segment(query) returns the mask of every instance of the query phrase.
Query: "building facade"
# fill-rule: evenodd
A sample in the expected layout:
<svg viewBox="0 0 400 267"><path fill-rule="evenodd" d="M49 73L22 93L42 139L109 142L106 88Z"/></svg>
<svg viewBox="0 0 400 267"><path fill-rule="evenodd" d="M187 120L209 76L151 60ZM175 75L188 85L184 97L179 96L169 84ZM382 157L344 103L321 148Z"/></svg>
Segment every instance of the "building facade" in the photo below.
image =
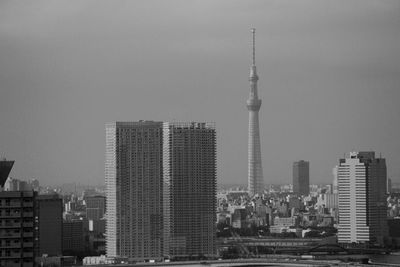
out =
<svg viewBox="0 0 400 267"><path fill-rule="evenodd" d="M35 242L35 234L34 230L35 226L35 209L34 211L36 193L32 191L2 191L0 195L0 266L17 267L25 267L34 266L34 262L35 256L34 252Z"/></svg>
<svg viewBox="0 0 400 267"><path fill-rule="evenodd" d="M253 41L253 58L252 65L250 69L250 74L249 78L250 84L250 90L249 97L247 101L247 108L249 112L248 137L248 191L250 196L254 196L256 194L262 195L264 191L264 185L262 164L261 155L260 131L259 126L259 112L261 105L261 99L259 99L258 94L257 83L259 79L256 69L255 58L255 29L252 29Z"/></svg>
<svg viewBox="0 0 400 267"><path fill-rule="evenodd" d="M106 226L106 251L108 257L127 257L132 260L142 261L152 259L161 259L164 255L163 251L162 218L163 214L162 197L162 152L163 148L162 135L162 122L140 121L138 122L118 122L106 125L106 164L105 168L107 221Z"/></svg>
<svg viewBox="0 0 400 267"><path fill-rule="evenodd" d="M351 152L347 158L340 159L338 169L338 204L339 216L338 239L338 243L378 243L383 244L384 239L388 236L386 199L386 189L387 181L385 159L381 158L375 158L375 152Z"/></svg>
<svg viewBox="0 0 400 267"><path fill-rule="evenodd" d="M96 196L91 196L85 197L86 209L86 216L88 220L99 220L104 217L105 211L105 204L106 200L105 196L98 195Z"/></svg>
<svg viewBox="0 0 400 267"><path fill-rule="evenodd" d="M309 195L310 190L309 185L309 163L308 161L300 160L301 161L294 162L293 165L293 193L300 195L306 196Z"/></svg>
<svg viewBox="0 0 400 267"><path fill-rule="evenodd" d="M62 226L62 232L63 230L62 239L62 247L63 255L67 255L66 256L78 254L84 252L85 250L84 221L80 220L64 220Z"/></svg>
<svg viewBox="0 0 400 267"><path fill-rule="evenodd" d="M216 226L216 132L214 123L199 123L195 122L183 123L173 123L165 122L164 126L163 141L164 197L164 215L165 249L169 251L169 256L210 255L216 255L215 237Z"/></svg>
<svg viewBox="0 0 400 267"><path fill-rule="evenodd" d="M62 218L63 208L62 199L56 194L51 195L37 195L36 200L35 211L37 219L37 224L36 235L38 239L36 250L36 256L40 256L44 255L51 256L62 256L62 230L63 216Z"/></svg>
<svg viewBox="0 0 400 267"><path fill-rule="evenodd" d="M215 125L211 123L177 123L145 121L137 122L118 122L106 125L106 219L106 243L107 257L124 257L132 261L155 260L160 260L166 257L197 255L215 255L216 251L215 243L216 183L216 136Z"/></svg>

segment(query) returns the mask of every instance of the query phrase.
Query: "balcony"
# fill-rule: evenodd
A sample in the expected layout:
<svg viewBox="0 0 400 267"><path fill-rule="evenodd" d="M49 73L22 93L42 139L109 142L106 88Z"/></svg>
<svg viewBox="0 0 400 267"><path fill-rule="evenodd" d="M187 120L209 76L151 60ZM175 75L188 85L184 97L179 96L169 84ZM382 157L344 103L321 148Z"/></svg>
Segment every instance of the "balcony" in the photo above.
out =
<svg viewBox="0 0 400 267"><path fill-rule="evenodd" d="M8 213L2 212L4 213L0 213L0 218L17 218L21 217L21 214L19 213Z"/></svg>
<svg viewBox="0 0 400 267"><path fill-rule="evenodd" d="M33 237L33 232L24 232L23 235L23 237Z"/></svg>
<svg viewBox="0 0 400 267"><path fill-rule="evenodd" d="M21 233L0 233L0 237L3 238L21 238Z"/></svg>
<svg viewBox="0 0 400 267"><path fill-rule="evenodd" d="M33 247L34 243L33 245L33 242L24 242L23 245L23 247Z"/></svg>
<svg viewBox="0 0 400 267"><path fill-rule="evenodd" d="M0 259L7 259L20 258L21 256L21 254L19 253L11 253L7 255L6 253L2 253L4 254L0 254Z"/></svg>
<svg viewBox="0 0 400 267"><path fill-rule="evenodd" d="M28 257L31 258L33 257L33 252L23 252L23 257L26 258Z"/></svg>
<svg viewBox="0 0 400 267"><path fill-rule="evenodd" d="M23 207L33 207L33 202L23 202Z"/></svg>
<svg viewBox="0 0 400 267"><path fill-rule="evenodd" d="M23 217L33 217L33 212L23 212Z"/></svg>
<svg viewBox="0 0 400 267"><path fill-rule="evenodd" d="M4 223L0 224L0 229L15 228L19 228L21 227L21 223L17 222L19 223Z"/></svg>
<svg viewBox="0 0 400 267"><path fill-rule="evenodd" d="M23 227L33 227L33 222L23 222Z"/></svg>
<svg viewBox="0 0 400 267"><path fill-rule="evenodd" d="M17 242L19 243L11 243L7 245L5 242L2 244L0 244L0 249L12 249L19 248L17 249L21 248L21 243Z"/></svg>
<svg viewBox="0 0 400 267"><path fill-rule="evenodd" d="M19 208L21 207L21 203L17 202L13 203L6 203L8 204L4 203L0 204L0 208L2 209L7 208Z"/></svg>

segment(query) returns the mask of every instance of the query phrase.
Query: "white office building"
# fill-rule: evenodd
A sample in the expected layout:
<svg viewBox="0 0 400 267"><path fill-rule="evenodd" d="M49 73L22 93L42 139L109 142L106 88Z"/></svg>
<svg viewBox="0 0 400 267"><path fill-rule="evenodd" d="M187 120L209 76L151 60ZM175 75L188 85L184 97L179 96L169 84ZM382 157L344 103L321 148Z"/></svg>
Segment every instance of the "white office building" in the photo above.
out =
<svg viewBox="0 0 400 267"><path fill-rule="evenodd" d="M388 232L387 223L386 200L386 166L385 159L381 158L375 158L375 152L351 152L347 158L340 159L337 173L338 179L338 202L339 216L338 243L378 243L382 244L384 239Z"/></svg>

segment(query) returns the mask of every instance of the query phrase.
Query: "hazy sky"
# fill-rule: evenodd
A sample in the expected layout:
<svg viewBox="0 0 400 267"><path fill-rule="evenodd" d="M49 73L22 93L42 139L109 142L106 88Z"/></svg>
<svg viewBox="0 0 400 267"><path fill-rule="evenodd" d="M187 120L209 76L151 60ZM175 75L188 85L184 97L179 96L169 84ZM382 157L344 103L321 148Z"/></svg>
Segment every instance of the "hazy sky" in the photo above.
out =
<svg viewBox="0 0 400 267"><path fill-rule="evenodd" d="M251 60L251 26L257 29L257 64L259 77L259 94L263 101L260 112L262 157L265 183L291 182L292 162L301 159L310 161L310 183L329 183L332 178L332 169L345 152L356 150L375 150L387 159L388 176L400 183L400 1L337 0L333 1L245 1L241 0L157 1L84 1L2 1L0 5L0 155L16 161L11 176L21 179L36 178L43 184L56 184L65 182L102 183L104 179L105 123L115 121L159 120L164 121L216 121L218 137L218 181L225 183L247 183L247 138L248 116L246 105L249 89L248 77Z"/></svg>

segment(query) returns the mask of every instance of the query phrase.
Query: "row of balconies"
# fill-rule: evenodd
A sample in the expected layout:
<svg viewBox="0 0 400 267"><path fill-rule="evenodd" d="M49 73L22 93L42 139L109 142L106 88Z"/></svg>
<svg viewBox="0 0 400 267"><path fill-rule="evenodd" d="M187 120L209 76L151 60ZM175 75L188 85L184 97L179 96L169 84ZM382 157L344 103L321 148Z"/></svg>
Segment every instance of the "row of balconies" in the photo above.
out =
<svg viewBox="0 0 400 267"><path fill-rule="evenodd" d="M32 212L23 212L21 213L20 211L14 212L10 212L0 211L0 218L18 218L22 216L23 217L33 217L34 213Z"/></svg>
<svg viewBox="0 0 400 267"><path fill-rule="evenodd" d="M22 248L20 247L28 248L32 248L34 244L32 243L34 242L22 242L22 243L18 241L16 242L10 243L12 242L6 242L3 240L4 241L0 243L0 249L5 249Z"/></svg>
<svg viewBox="0 0 400 267"><path fill-rule="evenodd" d="M0 254L0 259L6 259L17 258L21 258L21 253L17 252L19 253L14 252L8 253L4 252ZM23 252L22 255L23 258L32 258L33 256L33 252Z"/></svg>
<svg viewBox="0 0 400 267"><path fill-rule="evenodd" d="M22 222L24 223L18 222L6 222L2 221L4 222L0 222L0 229L15 228L21 228L21 226L24 227L33 227L33 222Z"/></svg>
<svg viewBox="0 0 400 267"><path fill-rule="evenodd" d="M0 208L4 208L27 207L32 207L34 206L33 202L7 202L3 201L1 202L0 203Z"/></svg>
<svg viewBox="0 0 400 267"><path fill-rule="evenodd" d="M0 232L0 237L1 239L12 238L30 237L33 237L33 232L22 232L24 233L18 232Z"/></svg>

